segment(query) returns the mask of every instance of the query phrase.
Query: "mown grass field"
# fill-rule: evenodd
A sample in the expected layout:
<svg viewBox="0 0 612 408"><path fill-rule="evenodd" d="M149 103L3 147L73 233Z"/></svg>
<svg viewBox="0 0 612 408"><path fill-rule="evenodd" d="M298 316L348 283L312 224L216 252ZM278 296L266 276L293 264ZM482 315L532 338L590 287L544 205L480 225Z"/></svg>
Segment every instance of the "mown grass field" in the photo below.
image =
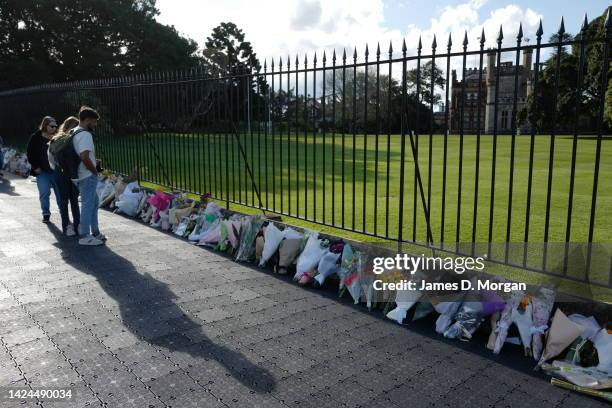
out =
<svg viewBox="0 0 612 408"><path fill-rule="evenodd" d="M511 136L497 136L494 168L494 138L490 135L481 136L479 150L476 136L451 135L446 138L446 167L444 166L445 138L441 135L419 135L418 140L418 163L421 173L425 197L430 209L433 240L440 243L443 232L445 242L487 242L490 235L493 242L525 243L525 229L529 227L528 242L537 244L529 252L529 261L536 268L542 261L538 244L545 240L548 218L548 242L565 242L568 219L573 140L572 136L555 136L550 193L548 197L549 171L552 136L535 136L529 220L526 224L530 149L530 136L516 136L514 151L513 181L510 185ZM260 191L264 207L299 218L380 236L397 237L400 232L401 136L378 136L378 148L375 135L287 134L273 136L255 132L239 136ZM234 136L172 133L117 137L99 136L99 153L107 168L127 172L138 163L142 169L142 178L156 184L167 184L163 167L173 187L198 192L211 192L216 198L224 199L229 195L231 201L257 207L258 203ZM577 142L569 242L584 243L588 238L597 137L581 136ZM426 242L426 221L419 190L415 183L415 164L408 136L405 145L404 206L401 232L405 240ZM612 138L604 138L602 143L599 181L593 241L599 243L612 243ZM599 265L598 255L594 257L591 278L607 281L610 265ZM378 241L373 236L359 235L362 240ZM585 271L567 271L578 276ZM446 169L446 186L444 190L444 169ZM551 208L547 217L547 200ZM496 181L492 190L492 174Z"/></svg>

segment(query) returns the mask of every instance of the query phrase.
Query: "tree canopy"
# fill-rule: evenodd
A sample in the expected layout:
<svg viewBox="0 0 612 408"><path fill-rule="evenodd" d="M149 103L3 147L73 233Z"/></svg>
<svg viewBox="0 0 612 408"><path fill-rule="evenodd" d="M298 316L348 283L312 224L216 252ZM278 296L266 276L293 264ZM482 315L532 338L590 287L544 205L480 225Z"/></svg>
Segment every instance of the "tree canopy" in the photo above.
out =
<svg viewBox="0 0 612 408"><path fill-rule="evenodd" d="M57 0L53 1L19 0L4 0L0 12L0 72L4 73L0 88L13 88L49 82L84 79L140 73L149 70L162 70L194 67L198 64L197 44L193 41L183 37L172 27L158 23L155 19L158 13L154 0Z"/></svg>
<svg viewBox="0 0 612 408"><path fill-rule="evenodd" d="M554 124L559 131L571 131L576 125L578 131L596 131L601 99L606 98L604 110L604 125L612 126L612 106L610 102L612 91L612 63L603 68L603 57L604 47L608 47L608 56L612 51L612 45L601 40L606 38L606 10L604 13L590 22L575 36L567 33L563 33L563 41L574 41L569 50L565 47L560 47L561 53L556 46L549 58L544 62L539 80L537 95L530 95L518 118L521 123L526 120L540 132L548 132ZM602 75L604 68L608 70L607 84L602 85ZM552 44L559 42L559 34L555 34L549 39ZM580 93L576 88L580 82ZM581 71L581 57L583 62Z"/></svg>

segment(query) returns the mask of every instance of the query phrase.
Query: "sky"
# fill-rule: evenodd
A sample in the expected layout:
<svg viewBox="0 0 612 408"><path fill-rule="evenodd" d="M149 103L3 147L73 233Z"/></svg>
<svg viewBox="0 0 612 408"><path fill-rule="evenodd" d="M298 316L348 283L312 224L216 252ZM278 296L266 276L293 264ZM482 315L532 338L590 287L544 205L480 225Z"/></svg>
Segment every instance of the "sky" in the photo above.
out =
<svg viewBox="0 0 612 408"><path fill-rule="evenodd" d="M320 56L324 49L327 53L347 47L347 54L351 55L355 45L361 60L366 43L370 46L370 60L379 41L384 54L388 49L389 41L393 42L396 57L401 51L401 43L405 38L409 54L414 53L421 35L424 52L430 52L433 35L437 35L438 53L445 51L449 33L453 39L453 51L461 50L464 33L467 29L469 44L467 49L477 49L481 30L485 29L486 47L493 47L501 24L504 31L504 46L515 45L519 22L523 24L524 40L535 43L535 35L540 17L543 22L545 40L558 29L561 16L565 17L566 31L572 33L579 31L585 12L591 19L601 14L610 3L605 0L539 0L535 1L519 0L510 1L496 0L249 0L156 0L159 11L158 22L174 26L182 34L195 40L202 46L214 27L223 22L232 21L245 32L247 41L251 41L259 60L282 57L308 54L310 60L315 50Z"/></svg>

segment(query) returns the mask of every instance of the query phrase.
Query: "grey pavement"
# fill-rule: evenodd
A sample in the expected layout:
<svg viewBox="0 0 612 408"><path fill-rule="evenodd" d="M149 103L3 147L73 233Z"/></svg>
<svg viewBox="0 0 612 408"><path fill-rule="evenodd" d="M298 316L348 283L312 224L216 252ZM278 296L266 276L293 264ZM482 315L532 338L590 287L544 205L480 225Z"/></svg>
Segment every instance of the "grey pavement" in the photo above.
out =
<svg viewBox="0 0 612 408"><path fill-rule="evenodd" d="M80 248L74 239L61 236L57 211L52 216L52 224L42 224L34 182L12 177L13 190L8 188L6 179L0 186L0 387L69 387L74 391L72 400L0 400L0 406L88 407L389 407L416 406L457 407L595 407L607 404L551 386L544 375L531 371L533 363L511 348L494 357L482 344L447 341L434 333L430 323L403 327L381 319L381 311L369 313L328 291L305 290L268 272L233 262L220 254L198 247L130 219L101 210L100 226L109 239L106 246Z"/></svg>

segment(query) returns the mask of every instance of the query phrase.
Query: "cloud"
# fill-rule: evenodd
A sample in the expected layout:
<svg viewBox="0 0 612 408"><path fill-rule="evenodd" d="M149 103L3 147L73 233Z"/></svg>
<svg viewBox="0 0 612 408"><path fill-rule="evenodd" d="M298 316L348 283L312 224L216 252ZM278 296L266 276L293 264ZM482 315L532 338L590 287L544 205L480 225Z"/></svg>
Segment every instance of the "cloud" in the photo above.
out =
<svg viewBox="0 0 612 408"><path fill-rule="evenodd" d="M414 55L419 37L423 39L423 53L430 52L433 35L437 35L438 53L445 52L448 33L452 35L454 52L460 50L465 30L469 40L468 49L478 49L481 31L484 26L486 37L486 47L495 47L500 24L504 27L504 46L515 45L519 21L523 22L524 37L534 39L540 14L532 9L511 4L493 10L486 16L482 9L487 0L472 0L453 6L447 6L437 10L431 19L421 24L390 28L384 18L384 4L382 0L262 0L255 2L244 0L229 0L204 3L200 0L158 0L157 5L161 12L158 21L167 24L172 24L183 34L192 38L202 45L214 27L223 21L233 21L244 30L247 38L252 44L260 59L282 57L308 54L310 59L315 50L320 56L325 49L329 56L334 48L340 55L344 47L352 57L353 47L357 47L359 59L363 58L366 42L373 51L379 40L385 57L389 41L393 41L395 56L401 55L401 44L405 37L409 55Z"/></svg>
<svg viewBox="0 0 612 408"><path fill-rule="evenodd" d="M294 15L291 21L291 27L297 30L302 30L318 25L322 12L321 9L321 3L317 0L312 1L304 0L299 1Z"/></svg>

